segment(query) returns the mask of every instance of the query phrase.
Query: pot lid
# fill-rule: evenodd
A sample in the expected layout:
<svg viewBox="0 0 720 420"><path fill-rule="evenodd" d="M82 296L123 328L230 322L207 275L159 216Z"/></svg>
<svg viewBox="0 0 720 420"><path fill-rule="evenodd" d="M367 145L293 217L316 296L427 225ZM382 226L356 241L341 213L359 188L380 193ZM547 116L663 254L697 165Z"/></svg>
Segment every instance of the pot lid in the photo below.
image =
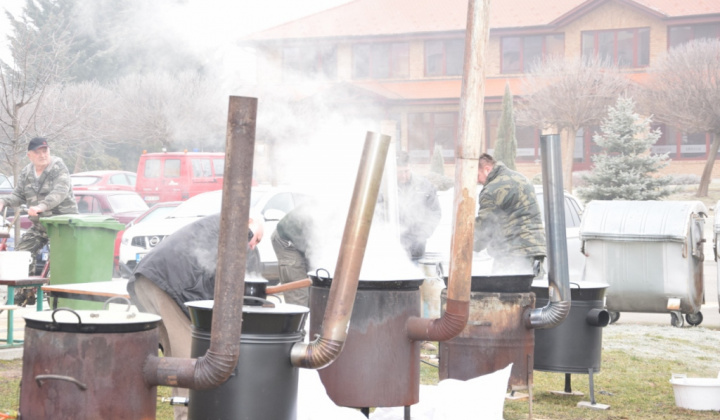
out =
<svg viewBox="0 0 720 420"><path fill-rule="evenodd" d="M111 333L145 331L156 327L161 320L160 316L154 314L128 311L106 310L76 310L65 308L59 308L53 311L33 312L23 315L28 327L37 329L53 331L89 333Z"/></svg>
<svg viewBox="0 0 720 420"><path fill-rule="evenodd" d="M273 307L250 305L243 305L243 313L261 313L266 314L270 313L275 314L297 314L309 312L309 308L299 305L283 303L275 303L271 301L267 301L274 304ZM185 305L190 308L212 311L214 306L214 300L200 300L196 301L186 302Z"/></svg>
<svg viewBox="0 0 720 420"><path fill-rule="evenodd" d="M300 305L279 303L272 307L243 305L242 328L242 335L255 334L293 334L301 332L310 309ZM189 309L192 325L201 330L209 332L212 327L213 300L204 300L200 301L185 302Z"/></svg>

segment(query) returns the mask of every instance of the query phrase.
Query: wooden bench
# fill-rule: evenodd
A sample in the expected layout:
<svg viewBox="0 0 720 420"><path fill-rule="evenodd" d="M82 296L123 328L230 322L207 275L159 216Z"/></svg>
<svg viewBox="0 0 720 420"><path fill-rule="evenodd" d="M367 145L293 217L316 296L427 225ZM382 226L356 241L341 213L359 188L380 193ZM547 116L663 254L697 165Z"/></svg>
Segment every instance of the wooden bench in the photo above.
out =
<svg viewBox="0 0 720 420"><path fill-rule="evenodd" d="M22 340L14 340L14 311L20 308L14 304L15 288L23 288L32 287L36 289L36 307L38 311L42 311L44 296L42 286L48 284L50 278L38 276L30 276L30 277L19 279L0 279L0 285L7 285L7 300L4 306L6 306L8 311L7 318L7 338L0 340L6 342L0 348L16 347L22 344Z"/></svg>

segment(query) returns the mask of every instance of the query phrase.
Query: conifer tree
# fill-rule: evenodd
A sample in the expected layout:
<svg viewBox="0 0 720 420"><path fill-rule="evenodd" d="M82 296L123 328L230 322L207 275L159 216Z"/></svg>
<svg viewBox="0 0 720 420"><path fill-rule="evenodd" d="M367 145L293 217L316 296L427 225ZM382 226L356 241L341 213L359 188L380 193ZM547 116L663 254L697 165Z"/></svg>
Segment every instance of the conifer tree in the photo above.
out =
<svg viewBox="0 0 720 420"><path fill-rule="evenodd" d="M585 200L655 200L668 196L673 190L669 187L670 176L657 176L658 171L670 163L667 154L657 155L649 152L650 147L660 138L661 134L660 129L650 130L651 118L641 118L634 110L636 105L632 99L620 97L614 107L610 106L608 114L601 126L601 133L594 135L593 140L603 150L592 157L594 166L588 175L582 176L587 186L578 190L578 195Z"/></svg>
<svg viewBox="0 0 720 420"><path fill-rule="evenodd" d="M494 158L498 161L502 161L509 169L516 170L515 160L517 152L517 140L515 134L515 126L513 112L513 101L511 91L508 83L506 83L502 106L502 113L500 119L498 128L496 145L494 151Z"/></svg>
<svg viewBox="0 0 720 420"><path fill-rule="evenodd" d="M454 179L445 175L444 160L442 153L442 146L436 145L432 156L431 157L429 172L424 175L435 187L438 191L445 191L454 186Z"/></svg>

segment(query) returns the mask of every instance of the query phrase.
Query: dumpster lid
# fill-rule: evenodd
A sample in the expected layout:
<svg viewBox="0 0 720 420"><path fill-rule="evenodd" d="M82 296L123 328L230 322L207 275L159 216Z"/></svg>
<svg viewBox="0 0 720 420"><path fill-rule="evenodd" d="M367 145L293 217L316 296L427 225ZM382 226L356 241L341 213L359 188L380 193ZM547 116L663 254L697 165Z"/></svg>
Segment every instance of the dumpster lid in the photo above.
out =
<svg viewBox="0 0 720 420"><path fill-rule="evenodd" d="M600 239L618 241L662 241L685 242L688 236L690 219L694 215L706 216L709 212L701 201L630 201L620 200L610 201L596 200L590 202L585 208L580 229L580 236L583 241L595 239Z"/></svg>
<svg viewBox="0 0 720 420"><path fill-rule="evenodd" d="M119 231L124 229L124 225L112 217L110 216L98 214L64 214L41 218L40 221L46 228L49 225L71 225L81 227L96 227Z"/></svg>

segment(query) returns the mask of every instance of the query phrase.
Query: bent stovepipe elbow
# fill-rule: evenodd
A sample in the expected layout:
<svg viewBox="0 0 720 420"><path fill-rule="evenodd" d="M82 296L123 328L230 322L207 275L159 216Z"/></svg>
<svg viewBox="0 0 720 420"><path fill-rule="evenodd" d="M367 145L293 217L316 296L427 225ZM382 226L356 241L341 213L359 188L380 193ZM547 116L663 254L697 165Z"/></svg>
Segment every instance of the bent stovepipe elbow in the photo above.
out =
<svg viewBox="0 0 720 420"><path fill-rule="evenodd" d="M525 323L526 327L534 329L543 329L552 328L560 324L567 316L570 310L571 305L571 301L550 301L545 307L528 310L525 315Z"/></svg>

